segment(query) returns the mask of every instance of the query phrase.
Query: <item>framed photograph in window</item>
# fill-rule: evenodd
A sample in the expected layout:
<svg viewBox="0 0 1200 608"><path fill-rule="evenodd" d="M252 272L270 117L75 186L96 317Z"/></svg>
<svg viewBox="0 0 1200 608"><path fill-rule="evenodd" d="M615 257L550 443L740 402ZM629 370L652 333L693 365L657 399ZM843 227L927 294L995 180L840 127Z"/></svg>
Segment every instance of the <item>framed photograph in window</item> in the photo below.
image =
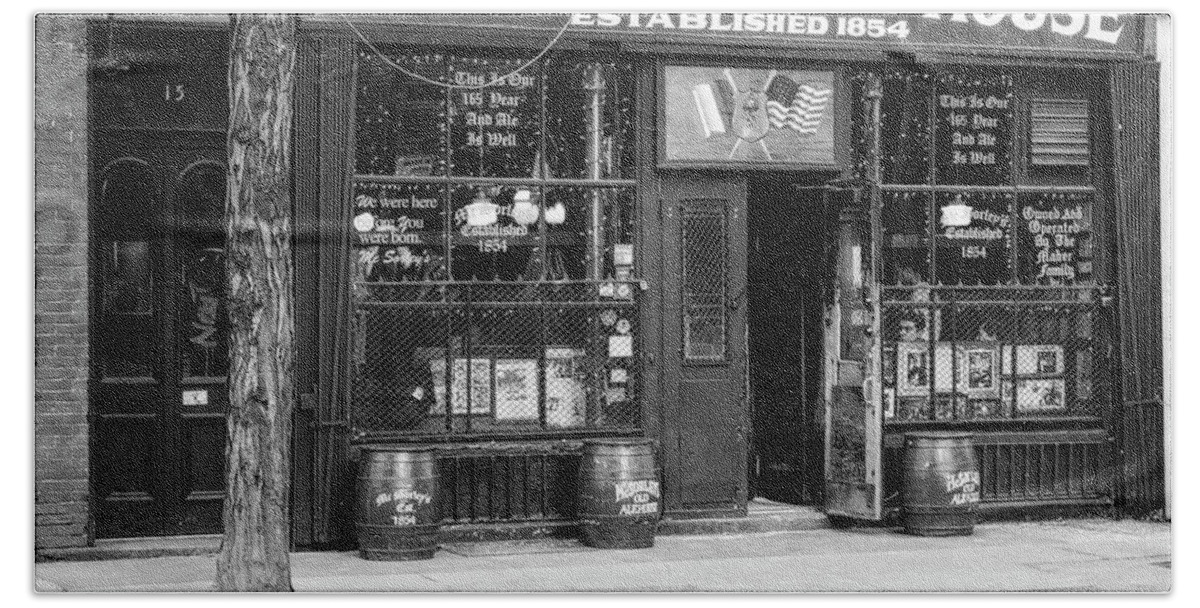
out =
<svg viewBox="0 0 1200 608"><path fill-rule="evenodd" d="M968 395L975 398L995 398L999 392L999 364L997 351L994 347L974 346L964 346L961 351L960 366L961 377L959 386Z"/></svg>
<svg viewBox="0 0 1200 608"><path fill-rule="evenodd" d="M897 394L902 397L928 396L930 391L931 373L929 345L923 342L902 342L897 345Z"/></svg>

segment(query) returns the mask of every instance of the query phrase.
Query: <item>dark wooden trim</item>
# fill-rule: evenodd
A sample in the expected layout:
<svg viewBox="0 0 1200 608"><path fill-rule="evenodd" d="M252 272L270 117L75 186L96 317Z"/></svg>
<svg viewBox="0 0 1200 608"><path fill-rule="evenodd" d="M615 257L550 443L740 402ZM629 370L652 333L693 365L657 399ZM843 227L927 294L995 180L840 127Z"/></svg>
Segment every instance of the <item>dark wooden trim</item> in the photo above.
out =
<svg viewBox="0 0 1200 608"><path fill-rule="evenodd" d="M636 428L599 429L578 429L567 431L528 431L520 430L505 432L501 431L451 434L371 433L355 437L351 442L352 446L384 444L409 444L435 445L440 448L467 447L484 442L494 442L483 447L499 449L515 445L540 445L545 446L579 441L590 438L642 437L644 432Z"/></svg>
<svg viewBox="0 0 1200 608"><path fill-rule="evenodd" d="M296 65L296 88L292 135L293 173L295 290L295 388L298 402L293 423L292 462L292 546L307 546L313 543L313 505L318 487L315 483L316 441L314 419L318 381L318 326L319 304L318 290L305 288L319 283L320 211L319 206L320 97L319 43L310 37L301 37L298 42Z"/></svg>
<svg viewBox="0 0 1200 608"><path fill-rule="evenodd" d="M313 542L319 544L339 542L347 536L352 516L350 512L353 481L347 469L348 430L344 425L326 424L345 421L347 387L345 368L348 345L348 261L346 253L348 224L345 219L349 206L349 181L353 156L354 104L353 71L355 63L355 48L346 37L322 37L317 39L319 68L318 211L320 240L317 250L319 296L317 319L317 409L316 452L313 515Z"/></svg>
<svg viewBox="0 0 1200 608"><path fill-rule="evenodd" d="M647 281L651 288L642 295L639 326L642 332L640 361L643 383L639 396L642 400L642 423L646 436L662 441L663 427L662 363L665 356L661 316L663 276L662 257L662 198L654 172L656 133L654 110L657 106L657 99L655 63L647 57L635 58L635 112L636 180L641 184L636 193L635 267L637 275Z"/></svg>

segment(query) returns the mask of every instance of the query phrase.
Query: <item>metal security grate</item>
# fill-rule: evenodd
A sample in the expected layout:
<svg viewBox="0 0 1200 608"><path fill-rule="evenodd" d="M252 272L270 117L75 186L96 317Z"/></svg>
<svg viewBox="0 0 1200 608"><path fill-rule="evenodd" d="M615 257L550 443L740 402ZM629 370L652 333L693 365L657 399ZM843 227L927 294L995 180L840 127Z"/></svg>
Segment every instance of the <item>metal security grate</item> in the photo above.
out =
<svg viewBox="0 0 1200 608"><path fill-rule="evenodd" d="M356 286L351 422L360 436L503 434L590 429L635 429L641 424L637 396L640 378L635 345L639 333L634 282L577 281L556 283L364 283Z"/></svg>
<svg viewBox="0 0 1200 608"><path fill-rule="evenodd" d="M724 360L726 356L726 318L725 295L727 285L725 219L723 210L717 206L701 205L697 207L684 206L682 244L683 257L684 356L690 360Z"/></svg>
<svg viewBox="0 0 1200 608"><path fill-rule="evenodd" d="M1107 347L1104 296L1099 288L962 287L958 288L899 287L885 289L883 313L884 415L890 422L1100 416L1109 391L1110 368Z"/></svg>

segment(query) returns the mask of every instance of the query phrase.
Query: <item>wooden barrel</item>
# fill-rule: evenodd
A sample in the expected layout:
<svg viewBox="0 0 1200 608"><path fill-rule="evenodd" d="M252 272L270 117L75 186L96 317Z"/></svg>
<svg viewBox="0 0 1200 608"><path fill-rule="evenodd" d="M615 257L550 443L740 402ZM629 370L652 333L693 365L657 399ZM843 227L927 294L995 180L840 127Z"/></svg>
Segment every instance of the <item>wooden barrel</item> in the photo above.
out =
<svg viewBox="0 0 1200 608"><path fill-rule="evenodd" d="M960 432L913 432L905 435L903 505L904 524L908 533L924 536L972 535L980 496L980 477L971 434Z"/></svg>
<svg viewBox="0 0 1200 608"><path fill-rule="evenodd" d="M602 548L648 548L653 546L660 510L660 482L653 443L644 439L605 439L585 441L579 471L581 532L584 545Z"/></svg>
<svg viewBox="0 0 1200 608"><path fill-rule="evenodd" d="M361 558L372 560L405 560L432 559L437 547L440 517L436 451L428 446L366 446L361 449L356 510L356 526Z"/></svg>

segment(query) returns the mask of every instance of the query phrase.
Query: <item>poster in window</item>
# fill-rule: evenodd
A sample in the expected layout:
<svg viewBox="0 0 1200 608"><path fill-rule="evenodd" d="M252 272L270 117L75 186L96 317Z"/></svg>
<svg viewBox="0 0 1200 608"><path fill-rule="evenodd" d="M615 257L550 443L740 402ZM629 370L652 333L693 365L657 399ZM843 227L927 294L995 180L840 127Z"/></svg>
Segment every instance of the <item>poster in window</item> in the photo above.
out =
<svg viewBox="0 0 1200 608"><path fill-rule="evenodd" d="M546 367L546 425L553 428L572 428L584 425L586 412L586 391L581 371L584 365L585 353L582 349L550 347L545 349Z"/></svg>
<svg viewBox="0 0 1200 608"><path fill-rule="evenodd" d="M1064 350L1062 345L1017 345L1016 350L1016 375L1060 375L1064 373ZM1002 349L1002 364L1003 374L1007 376L1013 375L1013 346L1005 345Z"/></svg>
<svg viewBox="0 0 1200 608"><path fill-rule="evenodd" d="M665 66L664 73L662 162L675 165L806 166L832 167L836 165L834 150L835 95L834 72L709 66Z"/></svg>
<svg viewBox="0 0 1200 608"><path fill-rule="evenodd" d="M1049 412L1065 410L1065 379L1016 379L1016 412ZM1013 381L1005 380L1003 384L1003 393L1002 400L1006 403L1012 402Z"/></svg>
<svg viewBox="0 0 1200 608"><path fill-rule="evenodd" d="M536 359L496 359L495 364L495 382L496 386L495 407L495 419L500 420L537 420L539 388L538 383L538 367Z"/></svg>
<svg viewBox="0 0 1200 608"><path fill-rule="evenodd" d="M492 360L485 358L470 359L470 414L485 415L491 413L492 389ZM456 358L453 363L453 371L450 384L452 414L468 414L468 363L466 358ZM445 396L446 386L445 359L435 358L429 361L434 387L435 402L430 409L430 414L437 415L445 412Z"/></svg>

